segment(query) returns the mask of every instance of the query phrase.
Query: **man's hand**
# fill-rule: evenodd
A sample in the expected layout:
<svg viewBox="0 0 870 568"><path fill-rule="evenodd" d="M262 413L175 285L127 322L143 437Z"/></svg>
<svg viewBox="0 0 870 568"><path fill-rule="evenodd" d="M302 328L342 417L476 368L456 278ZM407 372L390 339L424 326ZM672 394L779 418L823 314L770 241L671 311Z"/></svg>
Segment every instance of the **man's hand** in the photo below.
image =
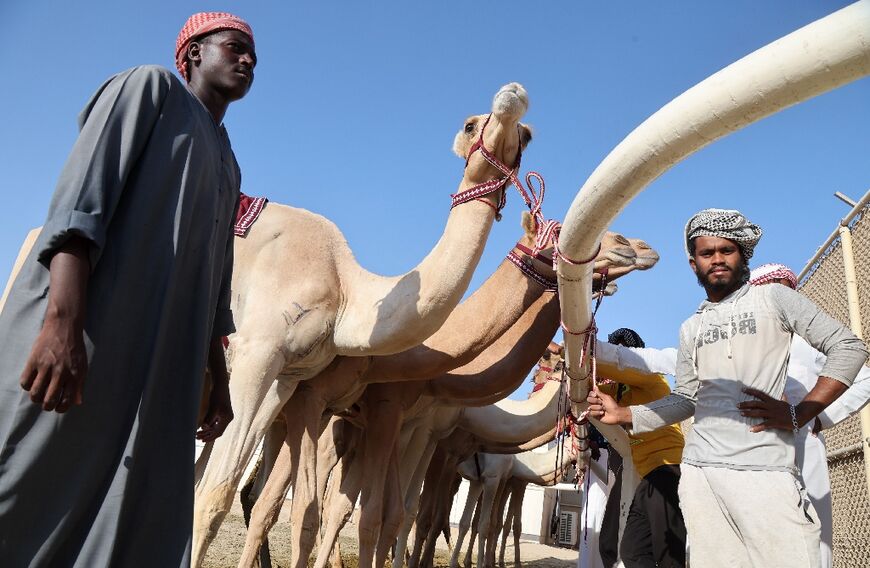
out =
<svg viewBox="0 0 870 568"><path fill-rule="evenodd" d="M21 387L30 393L31 400L47 411L66 412L73 404L78 405L82 404L82 392L87 369L87 357L84 345L82 328L70 322L51 319L46 320L34 343L20 380Z"/></svg>
<svg viewBox="0 0 870 568"><path fill-rule="evenodd" d="M233 412L231 406L225 355L221 338L212 338L209 346L208 365L212 381L212 389L210 393L208 406L202 423L196 434L196 438L207 443L213 441L222 435L233 418Z"/></svg>
<svg viewBox="0 0 870 568"><path fill-rule="evenodd" d="M587 397L589 416L596 419L605 424L618 425L631 424L632 419L629 408L625 407L620 407L614 398L596 389L592 389L589 393Z"/></svg>
<svg viewBox="0 0 870 568"><path fill-rule="evenodd" d="M741 410L741 416L763 419L761 423L751 427L750 431L755 433L771 429L794 430L789 404L782 400L778 400L759 390L747 387L742 390L743 392L759 399L740 403L736 406Z"/></svg>
<svg viewBox="0 0 870 568"><path fill-rule="evenodd" d="M222 435L234 416L231 406L228 385L225 381L224 383L215 383L210 394L208 408L206 414L200 427L196 434L196 438L206 443L213 441Z"/></svg>
<svg viewBox="0 0 870 568"><path fill-rule="evenodd" d="M67 241L52 258L50 265L50 284L46 311L43 326L32 347L31 352L20 378L20 386L30 393L31 400L47 411L66 412L73 404L80 405L83 401L83 385L87 370L87 357L83 337L88 281L90 269L88 254L88 241L78 237L73 237Z"/></svg>

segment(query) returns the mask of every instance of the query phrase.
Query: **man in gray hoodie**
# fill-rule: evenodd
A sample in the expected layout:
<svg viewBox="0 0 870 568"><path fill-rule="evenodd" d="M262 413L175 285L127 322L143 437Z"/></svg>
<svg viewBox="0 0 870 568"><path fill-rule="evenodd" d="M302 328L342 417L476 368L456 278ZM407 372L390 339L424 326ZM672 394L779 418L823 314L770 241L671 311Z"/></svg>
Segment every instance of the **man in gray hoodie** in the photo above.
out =
<svg viewBox="0 0 870 568"><path fill-rule="evenodd" d="M784 286L750 287L748 262L763 232L736 210L707 209L693 216L686 225L685 240L689 262L708 298L681 327L675 387L670 396L645 405L619 407L611 397L594 389L589 395L590 415L605 423L629 425L635 433L647 432L695 415L695 427L688 437L683 455L679 496L687 528L692 568L717 567L781 566L814 568L819 565L819 520L796 475L794 449L795 432L809 422L848 388L867 357L866 347L849 330L798 293ZM796 333L828 357L815 385L799 404L791 405L782 400L792 335Z"/></svg>

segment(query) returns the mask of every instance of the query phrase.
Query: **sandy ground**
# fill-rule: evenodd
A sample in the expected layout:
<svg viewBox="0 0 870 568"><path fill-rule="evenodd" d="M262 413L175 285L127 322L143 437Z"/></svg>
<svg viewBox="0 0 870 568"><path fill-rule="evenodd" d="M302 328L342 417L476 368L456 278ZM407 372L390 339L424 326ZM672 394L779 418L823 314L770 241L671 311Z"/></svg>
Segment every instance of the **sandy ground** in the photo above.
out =
<svg viewBox="0 0 870 568"><path fill-rule="evenodd" d="M215 541L210 547L205 564L205 568L227 568L236 567L244 545L245 527L240 511L236 505L224 522ZM578 554L576 550L547 546L532 541L521 540L521 562L523 567L534 568L567 568L576 566ZM283 520L277 523L270 534L270 550L273 568L286 568L289 564L289 523ZM351 568L357 566L356 526L348 522L341 535L342 556L346 567ZM449 550L442 536L438 543L434 567L445 568L449 566ZM513 546L510 544L505 554L508 566L512 566ZM452 540L455 541L456 532L454 528Z"/></svg>

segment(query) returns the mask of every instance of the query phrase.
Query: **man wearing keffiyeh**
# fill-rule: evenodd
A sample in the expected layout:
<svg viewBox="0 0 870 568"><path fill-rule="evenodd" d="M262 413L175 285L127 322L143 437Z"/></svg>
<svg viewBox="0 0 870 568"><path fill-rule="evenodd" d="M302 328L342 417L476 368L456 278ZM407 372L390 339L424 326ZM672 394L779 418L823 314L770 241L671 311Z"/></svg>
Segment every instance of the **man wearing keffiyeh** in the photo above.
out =
<svg viewBox="0 0 870 568"><path fill-rule="evenodd" d="M799 482L795 465L794 435L847 389L866 359L868 351L858 338L804 297L786 286L750 286L748 264L763 231L736 210L707 209L693 216L686 225L684 239L689 262L708 298L681 327L673 394L652 403L622 408L609 396L596 390L589 394L590 415L606 423L630 425L633 435L654 430L695 415L694 427L686 442L682 460L679 497L686 524L692 568L730 566L781 566L814 568L819 565L819 519ZM793 406L782 400L792 334L800 335L828 357L809 393Z"/></svg>
<svg viewBox="0 0 870 568"><path fill-rule="evenodd" d="M220 436L233 418L221 338L234 331L229 299L235 210L239 196L240 172L222 122L229 105L249 92L256 63L253 34L245 21L224 12L192 15L179 34L173 54L184 83L162 66L140 66L117 74L100 87L79 117L80 133L57 184L44 227L12 287L0 317L0 475L0 563L4 566L145 566L188 566L193 512L193 435L208 442ZM213 383L204 422L196 423L205 367L210 367Z"/></svg>
<svg viewBox="0 0 870 568"><path fill-rule="evenodd" d="M832 550L833 528L830 480L828 470L824 435L821 430L830 428L858 412L870 400L870 368L864 365L851 386L813 421L802 427L795 437L796 463L801 480L818 515L821 529L820 552L821 568L830 568L832 564ZM825 356L811 346L800 335L794 335L790 350L784 396L786 401L792 404L798 404L813 387L827 360ZM788 266L776 263L768 263L755 268L751 272L750 285L757 286L778 284L796 290L798 283L797 276Z"/></svg>

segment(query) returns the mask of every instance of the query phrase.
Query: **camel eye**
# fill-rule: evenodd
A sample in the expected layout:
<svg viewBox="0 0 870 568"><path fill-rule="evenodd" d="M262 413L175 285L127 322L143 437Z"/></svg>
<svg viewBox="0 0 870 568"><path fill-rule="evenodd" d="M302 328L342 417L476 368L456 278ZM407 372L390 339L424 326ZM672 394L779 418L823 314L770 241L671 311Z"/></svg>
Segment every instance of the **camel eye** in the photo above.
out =
<svg viewBox="0 0 870 568"><path fill-rule="evenodd" d="M475 127L475 123L470 122L465 125L464 129L465 133L469 133L469 134L473 132Z"/></svg>

